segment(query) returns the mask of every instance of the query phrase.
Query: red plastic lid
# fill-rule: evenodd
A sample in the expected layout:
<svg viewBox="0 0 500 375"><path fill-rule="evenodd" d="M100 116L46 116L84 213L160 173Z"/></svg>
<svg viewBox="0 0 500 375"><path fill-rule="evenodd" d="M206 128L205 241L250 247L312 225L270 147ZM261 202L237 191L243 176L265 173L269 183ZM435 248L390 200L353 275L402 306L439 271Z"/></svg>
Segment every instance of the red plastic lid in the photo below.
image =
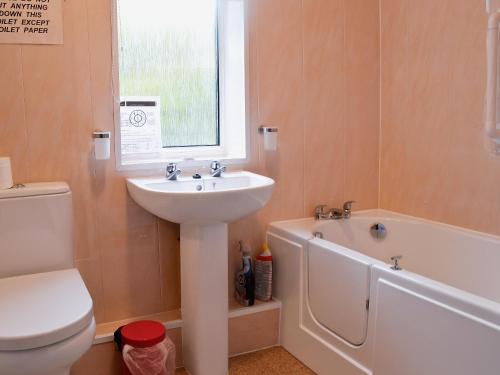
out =
<svg viewBox="0 0 500 375"><path fill-rule="evenodd" d="M164 325L156 321L142 320L143 321L138 321L128 324L121 329L122 343L125 344L140 348L149 347L159 343L163 341L166 333Z"/></svg>

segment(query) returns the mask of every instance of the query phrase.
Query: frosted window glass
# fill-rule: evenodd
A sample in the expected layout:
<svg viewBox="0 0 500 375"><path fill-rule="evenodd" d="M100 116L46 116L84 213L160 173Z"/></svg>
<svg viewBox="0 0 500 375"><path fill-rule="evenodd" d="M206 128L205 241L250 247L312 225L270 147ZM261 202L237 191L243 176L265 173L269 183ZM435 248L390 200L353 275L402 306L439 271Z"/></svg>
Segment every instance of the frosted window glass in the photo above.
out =
<svg viewBox="0 0 500 375"><path fill-rule="evenodd" d="M118 8L118 31L120 96L161 96L161 129L163 147L206 146L219 145L218 76L217 15L217 0L117 0Z"/></svg>

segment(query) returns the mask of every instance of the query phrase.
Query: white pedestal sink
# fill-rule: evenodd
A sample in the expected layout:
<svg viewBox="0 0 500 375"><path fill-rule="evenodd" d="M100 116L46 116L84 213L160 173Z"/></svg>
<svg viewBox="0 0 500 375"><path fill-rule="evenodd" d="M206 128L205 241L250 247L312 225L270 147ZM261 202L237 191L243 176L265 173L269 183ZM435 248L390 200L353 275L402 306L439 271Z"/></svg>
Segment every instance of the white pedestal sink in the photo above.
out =
<svg viewBox="0 0 500 375"><path fill-rule="evenodd" d="M164 178L137 178L127 179L127 187L132 198L145 209L163 219L181 224L180 236L181 254L181 296L183 327L183 355L185 368L193 375L225 375L228 371L228 244L227 223L248 215L263 207L271 197L274 181L270 178L247 172L226 173L218 178L206 176L201 179L180 178L176 181L168 181Z"/></svg>

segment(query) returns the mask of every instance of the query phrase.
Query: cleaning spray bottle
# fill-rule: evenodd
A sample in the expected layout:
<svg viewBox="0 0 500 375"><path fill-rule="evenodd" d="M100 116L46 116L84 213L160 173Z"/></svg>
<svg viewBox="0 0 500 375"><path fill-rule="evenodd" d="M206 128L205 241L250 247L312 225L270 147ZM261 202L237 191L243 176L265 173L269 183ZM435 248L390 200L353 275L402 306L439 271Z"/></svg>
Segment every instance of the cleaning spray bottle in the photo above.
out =
<svg viewBox="0 0 500 375"><path fill-rule="evenodd" d="M272 275L273 271L272 260L272 255L269 248L267 244L264 244L262 248L263 252L256 258L255 267L255 296L258 300L265 301L270 301L272 297Z"/></svg>
<svg viewBox="0 0 500 375"><path fill-rule="evenodd" d="M241 305L246 306L250 306L254 305L255 293L255 282L252 264L252 258L250 246L242 241L239 242L240 251L242 254L242 266L240 270L236 273L236 279L235 298Z"/></svg>

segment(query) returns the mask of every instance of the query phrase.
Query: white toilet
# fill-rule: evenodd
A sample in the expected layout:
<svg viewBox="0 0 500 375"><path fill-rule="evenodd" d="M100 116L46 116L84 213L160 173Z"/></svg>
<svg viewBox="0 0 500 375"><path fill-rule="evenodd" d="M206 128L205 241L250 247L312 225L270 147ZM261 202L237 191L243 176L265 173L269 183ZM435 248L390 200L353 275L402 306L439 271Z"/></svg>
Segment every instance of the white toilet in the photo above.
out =
<svg viewBox="0 0 500 375"><path fill-rule="evenodd" d="M0 191L0 375L69 375L71 365L75 362L91 347L95 333L95 324L92 300L78 271L74 268L72 228L72 196L67 183L34 183L23 187Z"/></svg>

